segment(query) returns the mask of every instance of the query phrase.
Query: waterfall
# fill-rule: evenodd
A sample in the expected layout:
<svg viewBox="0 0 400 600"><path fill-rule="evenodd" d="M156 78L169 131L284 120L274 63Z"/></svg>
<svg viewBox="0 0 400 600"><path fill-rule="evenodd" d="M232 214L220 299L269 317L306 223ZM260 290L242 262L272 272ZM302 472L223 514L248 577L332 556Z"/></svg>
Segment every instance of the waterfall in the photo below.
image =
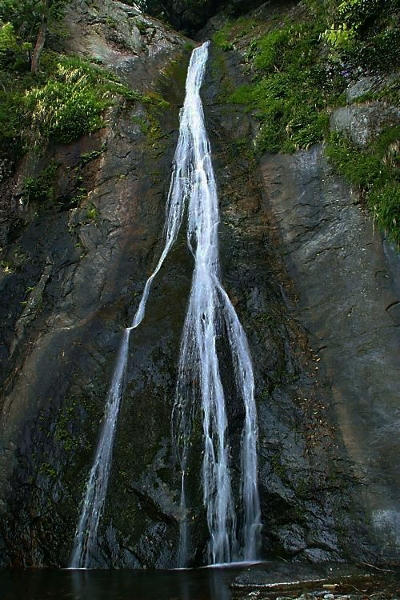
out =
<svg viewBox="0 0 400 600"><path fill-rule="evenodd" d="M147 280L139 305L130 327L125 329L106 401L102 427L92 467L88 477L75 537L70 568L88 568L97 543L97 533L107 493L117 421L123 392L131 332L143 321L152 283L162 266L179 232L187 199L189 204L188 244L195 261L193 281L181 345L176 396L173 414L182 469L181 492L180 562L185 565L187 550L187 535L185 481L189 438L195 393L188 379L188 373L195 373L199 380L203 420L204 454L202 474L204 502L210 534L209 556L212 562L229 562L235 558L252 559L256 557L260 530L260 511L257 487L257 424L254 397L254 380L250 355L245 334L230 300L220 282L218 248L218 200L208 138L205 127L200 91L207 61L209 43L193 50L187 77L185 102L180 117L180 128L166 208L165 245L155 270ZM219 367L216 343L222 321L225 323L235 374L236 385L245 407L245 418L241 443L241 477L240 498L243 508L241 541L243 550L240 554L237 533L237 519L233 500L229 461L228 442L226 437L227 419L224 394Z"/></svg>
<svg viewBox="0 0 400 600"><path fill-rule="evenodd" d="M233 306L220 281L218 242L219 211L217 189L212 163L210 145L206 129L200 92L208 56L209 42L193 51L187 79L186 98L182 122L184 138L190 137L189 197L187 241L194 258L194 271L188 309L182 336L175 403L173 414L173 431L182 470L181 495L181 520L179 563L183 567L187 562L188 534L185 482L194 408L194 404L199 396L202 411L204 452L202 470L203 499L210 536L209 559L212 563L224 563L239 559L250 560L256 558L260 534L260 507L257 486L257 422L254 395L254 376L246 336ZM230 470L229 442L227 438L227 421L226 400L222 383L217 348L217 342L225 330L230 348L237 391L244 404L245 416L241 442L241 476L240 503L242 510L242 531L239 539L237 533L237 522ZM177 161L187 160L187 156L178 157Z"/></svg>

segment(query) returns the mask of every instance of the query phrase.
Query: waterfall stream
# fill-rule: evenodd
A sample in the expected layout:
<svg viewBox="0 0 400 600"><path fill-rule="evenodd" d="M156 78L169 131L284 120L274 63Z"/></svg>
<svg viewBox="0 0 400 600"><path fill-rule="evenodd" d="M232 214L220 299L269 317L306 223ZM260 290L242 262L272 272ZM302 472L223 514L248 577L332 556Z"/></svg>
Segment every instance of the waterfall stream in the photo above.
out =
<svg viewBox="0 0 400 600"><path fill-rule="evenodd" d="M193 405L198 392L202 410L204 453L202 471L203 497L210 537L209 548L209 560L213 563L226 563L239 559L256 559L260 532L260 509L257 485L257 425L252 364L246 336L231 302L220 281L218 242L219 211L217 189L212 163L210 145L206 130L200 90L208 57L208 42L193 52L187 80L187 102L185 117L188 122L191 154L187 238L195 263L188 310L183 330L173 422L174 436L177 440L182 472L181 501L182 520L179 564L186 565L188 546L188 529L185 517L186 508L185 478L193 416ZM226 400L222 383L216 342L225 332L230 347L237 391L245 407L245 417L241 443L241 475L240 504L243 510L241 539L237 535L237 517L233 497L230 470L229 442L227 438L227 422ZM198 381L198 389L193 389L193 381Z"/></svg>
<svg viewBox="0 0 400 600"><path fill-rule="evenodd" d="M218 251L218 199L209 141L206 130L200 92L208 57L208 42L193 51L187 76L185 101L180 117L180 128L166 209L165 245L155 270L147 280L142 297L132 323L124 332L106 402L102 429L92 467L88 479L77 528L70 566L74 568L88 568L96 545L97 532L107 493L117 421L124 385L131 333L143 320L152 282L160 270L180 230L186 203L188 200L188 244L195 262L189 305L183 331L173 418L173 429L182 472L181 491L181 515L179 565L184 566L187 560L188 536L185 480L194 402L198 391L202 409L204 454L202 471L203 497L210 537L209 558L212 563L228 562L238 559L250 560L256 558L260 534L260 508L257 487L257 425L252 364L246 337L234 308L221 284ZM241 530L239 534L231 481L226 405L217 352L217 338L223 334L222 323L230 347L237 391L244 405L245 415L241 441L241 480L240 484ZM199 382L199 390L194 391L192 382L196 377Z"/></svg>

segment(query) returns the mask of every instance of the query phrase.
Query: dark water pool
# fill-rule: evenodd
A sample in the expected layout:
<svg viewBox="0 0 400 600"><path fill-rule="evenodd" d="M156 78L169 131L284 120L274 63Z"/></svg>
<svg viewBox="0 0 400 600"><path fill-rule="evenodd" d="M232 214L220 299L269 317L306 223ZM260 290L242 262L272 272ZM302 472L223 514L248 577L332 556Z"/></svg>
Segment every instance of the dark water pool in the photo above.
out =
<svg viewBox="0 0 400 600"><path fill-rule="evenodd" d="M267 594L268 597L285 596L298 599L303 592L316 592L315 598L322 598L328 591L320 582L329 582L337 600L345 595L348 599L391 600L400 598L400 567L386 570L375 568L370 570L354 565L336 564L311 565L298 563L294 564L271 561L254 565L244 564L223 568L208 568L193 570L170 571L78 570L0 570L0 600L232 600L230 585L235 579L237 584L255 585L278 582L295 582L294 589ZM310 580L318 579L320 583L310 584Z"/></svg>
<svg viewBox="0 0 400 600"><path fill-rule="evenodd" d="M42 570L0 571L0 600L6 600L230 600L229 584L237 575L239 570L232 568L227 569L220 568L178 571L102 571Z"/></svg>

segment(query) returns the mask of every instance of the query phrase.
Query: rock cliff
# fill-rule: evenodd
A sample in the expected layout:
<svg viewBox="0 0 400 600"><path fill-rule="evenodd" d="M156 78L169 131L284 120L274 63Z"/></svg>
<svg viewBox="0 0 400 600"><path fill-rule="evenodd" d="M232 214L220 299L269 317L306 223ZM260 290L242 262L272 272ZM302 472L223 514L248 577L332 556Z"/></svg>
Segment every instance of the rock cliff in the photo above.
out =
<svg viewBox="0 0 400 600"><path fill-rule="evenodd" d="M222 99L227 86L236 87L247 79L245 50L238 47L212 51L203 94L220 195L221 215L220 243L224 285L246 330L254 362L259 423L259 478L263 523L263 556L309 561L398 559L400 544L397 453L400 264L396 249L378 232L357 195L330 166L320 144L292 154L255 154L250 150L258 129L254 116L241 106ZM122 332L133 316L145 281L160 255L167 193L191 41L125 3L108 0L76 1L64 17L65 37L53 41L53 51L82 57L109 70L140 95L134 102L121 96L106 110L104 127L69 144L50 143L41 154L28 152L11 175L6 171L0 185L2 209L1 341L0 564L18 566L67 566L81 501L100 426L107 392ZM179 528L179 475L171 447L170 428L180 341L192 271L192 260L182 234L154 284L144 323L132 336L126 384L117 433L108 498L101 524L96 567L175 567ZM190 492L196 507L191 513L192 564L206 562L207 532L197 473L190 474ZM51 163L56 166L51 203L22 202L26 178L37 178ZM243 412L233 392L228 406L233 462L237 458ZM332 115L332 128L359 123L349 107ZM192 32L216 11L209 7L196 23L189 15L175 23ZM295 2L267 2L260 8L267 17L288 10ZM198 36L206 35L225 22L226 9ZM383 119L398 119L398 111L379 112ZM229 364L222 373L229 387ZM242 12L244 3L231 3Z"/></svg>

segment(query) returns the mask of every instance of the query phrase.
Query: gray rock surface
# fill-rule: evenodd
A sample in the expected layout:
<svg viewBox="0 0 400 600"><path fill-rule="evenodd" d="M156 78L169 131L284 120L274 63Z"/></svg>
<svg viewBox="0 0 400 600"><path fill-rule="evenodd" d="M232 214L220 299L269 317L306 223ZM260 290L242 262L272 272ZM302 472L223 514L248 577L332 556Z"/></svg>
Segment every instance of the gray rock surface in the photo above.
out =
<svg viewBox="0 0 400 600"><path fill-rule="evenodd" d="M301 322L309 333L312 347L320 358L319 370L328 377L334 398L334 406L340 430L348 452L364 485L360 491L365 504L366 521L371 523L377 535L382 554L387 556L400 554L398 491L400 483L400 472L396 458L400 450L397 434L400 367L400 332L397 319L400 277L398 254L383 241L369 216L363 210L356 195L332 172L318 146L309 151L290 156L264 156L262 163L264 185L275 223L283 258L298 294L296 310Z"/></svg>
<svg viewBox="0 0 400 600"><path fill-rule="evenodd" d="M370 76L368 77L364 77L349 86L346 91L346 98L349 103L353 102L365 94L373 90L375 90L380 83L380 78L376 76Z"/></svg>
<svg viewBox="0 0 400 600"><path fill-rule="evenodd" d="M233 600L268 600L272 599L281 600L365 600L369 598L377 600L395 600L398 596L399 574L398 569L379 570L367 565L349 565L345 563L328 563L317 565L286 564L278 561L271 561L249 568L237 576L231 585Z"/></svg>
<svg viewBox="0 0 400 600"><path fill-rule="evenodd" d="M346 91L346 98L348 103L352 103L368 93L376 93L397 80L400 75L397 73L383 76L374 75L363 77L349 86Z"/></svg>
<svg viewBox="0 0 400 600"><path fill-rule="evenodd" d="M119 1L99 0L89 3L84 0L77 0L68 7L64 22L70 34L63 42L62 50L80 55L103 65L116 73L135 90L146 91L152 88L159 81L160 75L167 66L172 56L184 42L184 38L155 19L143 14L132 6Z"/></svg>
<svg viewBox="0 0 400 600"><path fill-rule="evenodd" d="M243 143L243 137L252 133L252 122L239 106L219 103L219 91L225 87L227 78L240 84L237 57L233 54L221 61L221 55L212 56L204 91L206 115L213 146L213 153L220 193L221 211L221 230L220 237L224 280L248 335L255 368L260 440L259 460L260 470L260 487L263 517L263 556L274 555L314 562L340 559L347 555L368 557L371 548L357 503L360 481L353 474L351 462L336 426L332 396L327 382L319 374L320 356L308 341L306 331L298 322L293 302L296 293L288 276L275 238L270 206L259 178L256 162Z"/></svg>
<svg viewBox="0 0 400 600"><path fill-rule="evenodd" d="M346 135L357 145L361 147L365 146L387 127L400 124L400 109L396 107L386 105L381 102L371 102L371 103L341 107L335 110L331 115L330 124L332 130Z"/></svg>

